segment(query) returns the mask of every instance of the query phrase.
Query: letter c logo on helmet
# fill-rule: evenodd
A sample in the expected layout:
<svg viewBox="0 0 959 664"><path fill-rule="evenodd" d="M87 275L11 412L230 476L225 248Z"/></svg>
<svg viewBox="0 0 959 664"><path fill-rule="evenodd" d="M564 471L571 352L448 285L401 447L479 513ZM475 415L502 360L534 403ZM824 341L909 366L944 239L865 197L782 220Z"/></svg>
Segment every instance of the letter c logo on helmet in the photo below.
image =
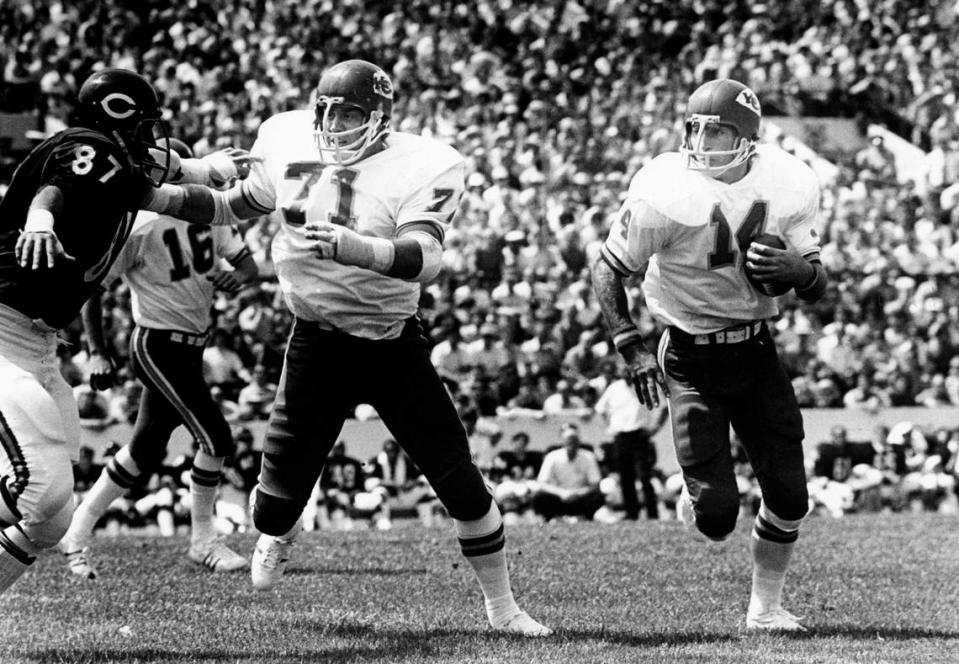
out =
<svg viewBox="0 0 959 664"><path fill-rule="evenodd" d="M118 120L126 119L136 113L137 109L136 102L129 96L123 93L118 92L114 92L104 96L100 103L100 105L105 113L111 117Z"/></svg>

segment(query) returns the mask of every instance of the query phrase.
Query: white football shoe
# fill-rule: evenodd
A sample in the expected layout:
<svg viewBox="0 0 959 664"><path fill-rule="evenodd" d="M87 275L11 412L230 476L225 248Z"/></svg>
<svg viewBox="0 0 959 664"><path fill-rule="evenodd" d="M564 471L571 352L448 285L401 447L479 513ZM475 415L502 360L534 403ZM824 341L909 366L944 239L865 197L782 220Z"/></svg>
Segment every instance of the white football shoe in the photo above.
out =
<svg viewBox="0 0 959 664"><path fill-rule="evenodd" d="M69 571L73 574L84 579L93 580L97 578L97 573L89 557L89 548L80 548L82 549L66 550L63 551Z"/></svg>
<svg viewBox="0 0 959 664"><path fill-rule="evenodd" d="M521 611L500 625L493 625L494 629L500 632L520 635L526 637L544 637L552 635L554 631L532 619L525 611Z"/></svg>
<svg viewBox="0 0 959 664"><path fill-rule="evenodd" d="M219 538L213 538L208 540L192 542L187 555L190 560L209 569L214 573L231 572L243 569L247 566L247 559L226 546Z"/></svg>
<svg viewBox="0 0 959 664"><path fill-rule="evenodd" d="M676 505L676 511L677 519L688 529L695 530L696 519L692 504L691 497L688 489L684 481L682 488L681 493Z"/></svg>
<svg viewBox="0 0 959 664"><path fill-rule="evenodd" d="M798 622L803 619L792 614L781 607L774 608L762 612L751 606L747 612L746 627L749 630L803 632L808 631Z"/></svg>
<svg viewBox="0 0 959 664"><path fill-rule="evenodd" d="M262 534L258 540L251 561L251 577L254 588L258 590L268 590L274 587L283 575L294 543L295 535L283 538Z"/></svg>
<svg viewBox="0 0 959 664"><path fill-rule="evenodd" d="M65 557L69 571L76 576L90 580L96 579L98 575L91 561L90 554L90 537L77 537L75 533L68 531L57 545L58 548Z"/></svg>

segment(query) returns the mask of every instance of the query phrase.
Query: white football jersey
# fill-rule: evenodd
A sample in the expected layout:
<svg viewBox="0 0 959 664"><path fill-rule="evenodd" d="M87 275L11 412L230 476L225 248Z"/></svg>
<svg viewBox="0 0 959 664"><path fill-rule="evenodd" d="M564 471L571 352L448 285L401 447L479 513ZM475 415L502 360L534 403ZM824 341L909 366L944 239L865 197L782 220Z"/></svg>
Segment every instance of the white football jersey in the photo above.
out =
<svg viewBox="0 0 959 664"><path fill-rule="evenodd" d="M261 159L241 186L246 201L264 213L276 209L284 213L280 228L274 239L272 252L276 273L290 311L299 318L329 324L349 334L368 339L397 338L405 320L416 312L420 294L420 284L381 275L373 271L320 258L310 248L314 243L306 240L303 224L320 220L345 225L361 234L392 239L403 224L426 221L445 233L465 189L465 162L454 148L433 139L394 131L386 138L388 148L348 166L326 165L319 161L313 142L313 111L291 111L274 116L262 124L251 153Z"/></svg>
<svg viewBox="0 0 959 664"><path fill-rule="evenodd" d="M210 310L215 288L205 276L216 267L220 257L234 263L250 253L234 226L210 226L194 224L168 216L140 210L130 236L107 277L108 282L121 276L130 286L133 318L137 325L153 329L169 329L198 334L206 332L211 323Z"/></svg>
<svg viewBox="0 0 959 664"><path fill-rule="evenodd" d="M602 256L623 275L638 271L649 261L643 284L648 308L661 321L692 334L713 332L745 321L768 318L778 312L775 300L755 290L747 281L743 268L748 243L761 232L775 234L807 258L819 252L820 186L814 172L799 159L772 145L759 145L748 174L730 185L684 167L677 152L669 152L656 157L632 178L627 197L602 249Z"/></svg>

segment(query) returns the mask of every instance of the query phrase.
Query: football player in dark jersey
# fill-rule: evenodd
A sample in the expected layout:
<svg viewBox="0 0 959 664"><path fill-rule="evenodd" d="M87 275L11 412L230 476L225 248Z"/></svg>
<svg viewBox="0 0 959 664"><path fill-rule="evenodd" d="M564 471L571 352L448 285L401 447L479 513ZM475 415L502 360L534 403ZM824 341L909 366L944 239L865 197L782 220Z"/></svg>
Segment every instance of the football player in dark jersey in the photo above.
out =
<svg viewBox="0 0 959 664"><path fill-rule="evenodd" d="M40 143L19 166L0 205L0 593L7 589L27 568L41 550L54 546L68 528L73 510L71 460L77 458L80 436L79 416L71 389L61 377L56 359L57 331L75 319L87 298L94 293L129 235L135 215L147 193L164 182L172 169L184 180L210 181L214 167L210 162L186 164L171 160L169 147L157 145L156 139L167 136L155 90L144 78L130 70L106 69L89 76L79 90L72 126ZM227 155L219 164L236 161Z"/></svg>

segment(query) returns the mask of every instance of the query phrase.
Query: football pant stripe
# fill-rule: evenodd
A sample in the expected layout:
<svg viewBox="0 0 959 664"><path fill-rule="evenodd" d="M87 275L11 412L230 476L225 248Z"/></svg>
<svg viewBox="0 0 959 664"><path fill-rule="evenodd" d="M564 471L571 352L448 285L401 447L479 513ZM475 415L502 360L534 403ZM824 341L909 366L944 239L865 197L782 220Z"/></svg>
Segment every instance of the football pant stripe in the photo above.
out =
<svg viewBox="0 0 959 664"><path fill-rule="evenodd" d="M203 451L212 456L216 456L210 435L204 428L193 412L179 396L175 389L154 361L147 348L147 339L150 334L150 330L136 326L134 330L134 350L140 363L144 370L163 395L180 415L183 422Z"/></svg>
<svg viewBox="0 0 959 664"><path fill-rule="evenodd" d="M13 482L9 481L8 476L4 476L0 485L0 493L2 493L4 502L13 514L20 515L16 507L17 499L24 490L30 479L30 472L25 455L14 433L10 427L4 414L0 411L0 442L13 471Z"/></svg>

